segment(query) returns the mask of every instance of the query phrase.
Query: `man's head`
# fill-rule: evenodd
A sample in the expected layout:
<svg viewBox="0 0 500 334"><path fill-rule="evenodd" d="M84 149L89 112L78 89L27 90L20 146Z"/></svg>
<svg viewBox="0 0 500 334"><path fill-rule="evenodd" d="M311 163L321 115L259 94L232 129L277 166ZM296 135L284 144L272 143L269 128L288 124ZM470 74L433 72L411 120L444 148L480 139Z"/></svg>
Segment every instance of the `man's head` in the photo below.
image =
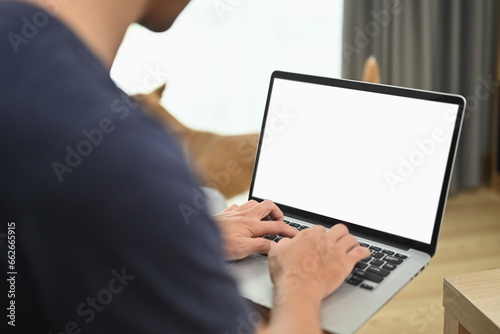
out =
<svg viewBox="0 0 500 334"><path fill-rule="evenodd" d="M167 30L173 23L182 10L184 9L189 2L189 0L147 0L147 2L142 16L138 22L139 23L149 29L156 32L161 32Z"/></svg>
<svg viewBox="0 0 500 334"><path fill-rule="evenodd" d="M188 4L189 0L67 0L16 0L37 4L64 22L107 66L111 67L119 47L130 24L136 22L153 31L160 32L167 30L173 23L177 17Z"/></svg>

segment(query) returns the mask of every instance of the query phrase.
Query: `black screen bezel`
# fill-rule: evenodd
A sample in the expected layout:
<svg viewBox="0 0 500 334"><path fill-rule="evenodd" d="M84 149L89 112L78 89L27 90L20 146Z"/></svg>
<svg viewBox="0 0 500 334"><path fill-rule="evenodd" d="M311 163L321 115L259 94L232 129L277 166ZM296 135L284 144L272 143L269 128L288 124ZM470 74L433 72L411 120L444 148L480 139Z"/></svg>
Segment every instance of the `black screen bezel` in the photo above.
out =
<svg viewBox="0 0 500 334"><path fill-rule="evenodd" d="M327 227L340 223L345 224L351 232L365 235L419 250L433 256L435 253L449 188L450 181L463 119L465 104L465 100L462 96L407 88L361 82L350 80L329 78L288 72L274 71L271 76L269 88L257 150L249 196L249 200L262 201L266 199L253 196L255 178L259 164L259 160L272 92L275 79L281 79L329 86L398 96L454 104L459 106L445 171L430 244L375 230L344 221L287 206L280 203L276 203L285 215L292 216L303 220L321 224Z"/></svg>

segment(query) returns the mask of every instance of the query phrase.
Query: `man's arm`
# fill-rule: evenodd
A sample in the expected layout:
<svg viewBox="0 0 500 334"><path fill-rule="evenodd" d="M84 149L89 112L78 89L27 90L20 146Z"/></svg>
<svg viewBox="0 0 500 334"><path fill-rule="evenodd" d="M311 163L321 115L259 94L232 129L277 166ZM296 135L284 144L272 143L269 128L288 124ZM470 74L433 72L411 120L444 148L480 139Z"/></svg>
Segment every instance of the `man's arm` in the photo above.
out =
<svg viewBox="0 0 500 334"><path fill-rule="evenodd" d="M283 214L275 204L270 201L265 201L259 204L253 200L239 207L233 206L215 216L226 244L226 258L241 258L253 252L269 253L269 264L272 278L275 285L274 305L269 323L256 329L256 333L321 333L320 318L321 300L337 289L359 261L370 256L370 251L360 246L358 241L350 234L345 226L340 224L327 231L319 225L299 233L282 222ZM278 243L255 237L264 234L279 234L295 237L292 239L285 238ZM274 219L269 222L268 217Z"/></svg>
<svg viewBox="0 0 500 334"><path fill-rule="evenodd" d="M344 225L339 224L327 231L321 225L303 231L292 240L284 239L269 252L269 264L272 278L275 284L274 306L268 326L262 332L277 333L321 333L320 318L321 300L337 289L353 269L354 265L362 259L370 256L370 250L360 246L358 241L348 231Z"/></svg>

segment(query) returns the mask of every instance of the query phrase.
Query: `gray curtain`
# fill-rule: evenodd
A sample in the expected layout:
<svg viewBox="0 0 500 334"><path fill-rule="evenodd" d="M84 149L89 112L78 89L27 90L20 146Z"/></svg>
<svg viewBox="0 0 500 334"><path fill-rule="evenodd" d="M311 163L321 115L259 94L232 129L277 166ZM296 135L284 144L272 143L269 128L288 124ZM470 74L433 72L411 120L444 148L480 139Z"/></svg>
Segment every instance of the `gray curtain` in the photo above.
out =
<svg viewBox="0 0 500 334"><path fill-rule="evenodd" d="M493 2L497 0L355 0L344 0L344 9L342 76L349 79L360 79L364 62L371 54L375 56L380 66L382 83L415 88L460 94L467 98L467 108L451 188L452 193L461 188L476 188L484 181L484 158L490 150L491 126L491 103L493 95L492 46Z"/></svg>

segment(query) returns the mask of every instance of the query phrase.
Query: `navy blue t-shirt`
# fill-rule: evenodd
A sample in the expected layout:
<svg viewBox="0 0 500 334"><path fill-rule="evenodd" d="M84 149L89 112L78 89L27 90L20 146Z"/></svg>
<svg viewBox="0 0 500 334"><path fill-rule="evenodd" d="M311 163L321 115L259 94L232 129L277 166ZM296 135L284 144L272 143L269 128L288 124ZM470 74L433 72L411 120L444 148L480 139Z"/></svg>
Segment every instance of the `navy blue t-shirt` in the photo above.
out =
<svg viewBox="0 0 500 334"><path fill-rule="evenodd" d="M2 325L12 320L12 301L15 306L13 323L19 333L223 333L252 332L253 315L238 294L235 282L226 272L219 231L204 209L204 198L187 168L181 152L173 138L142 112L137 104L116 87L104 66L66 26L38 7L16 2L0 1L0 232L3 284L8 283L2 291Z"/></svg>

